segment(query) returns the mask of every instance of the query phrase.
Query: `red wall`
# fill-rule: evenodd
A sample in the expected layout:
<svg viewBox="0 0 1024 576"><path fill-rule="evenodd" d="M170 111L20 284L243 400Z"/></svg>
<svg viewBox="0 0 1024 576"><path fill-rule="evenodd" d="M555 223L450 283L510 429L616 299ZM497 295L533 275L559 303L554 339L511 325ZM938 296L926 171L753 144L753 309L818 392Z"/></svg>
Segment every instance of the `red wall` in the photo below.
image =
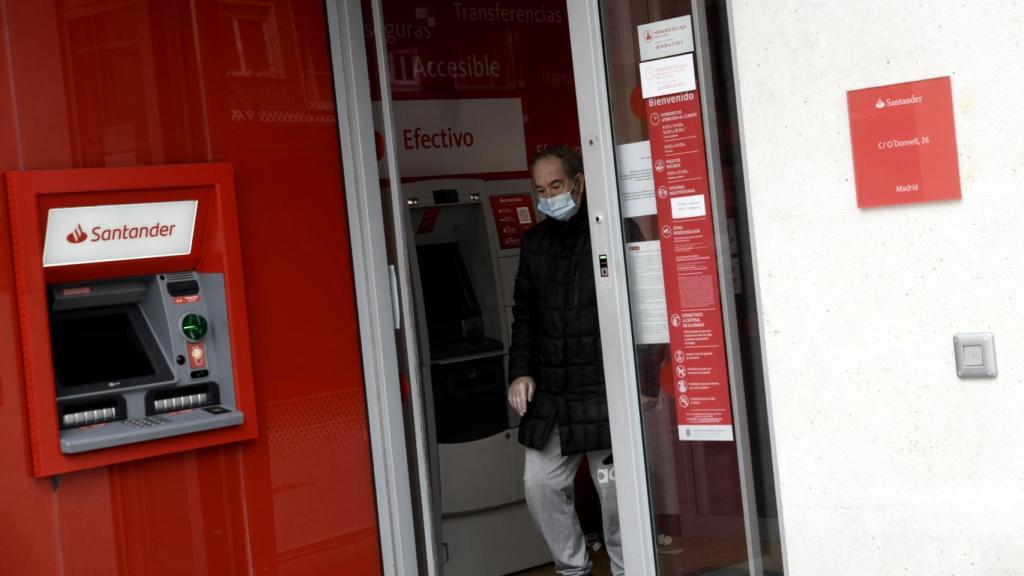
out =
<svg viewBox="0 0 1024 576"><path fill-rule="evenodd" d="M8 170L225 161L234 162L261 434L256 441L65 475L58 484L32 479L20 370L7 215L0 214L0 522L0 572L6 575L90 575L377 574L380 564L365 403L323 3L315 0L269 0L261 3L170 0L7 0L0 23L0 171Z"/></svg>

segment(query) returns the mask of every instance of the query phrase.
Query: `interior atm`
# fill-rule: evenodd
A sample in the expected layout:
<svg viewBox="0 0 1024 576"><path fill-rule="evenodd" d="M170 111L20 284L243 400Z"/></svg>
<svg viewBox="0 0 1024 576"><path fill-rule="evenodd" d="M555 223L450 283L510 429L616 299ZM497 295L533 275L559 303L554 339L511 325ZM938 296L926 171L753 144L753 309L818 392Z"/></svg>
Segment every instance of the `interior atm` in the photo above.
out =
<svg viewBox="0 0 1024 576"><path fill-rule="evenodd" d="M439 511L445 576L479 576L507 574L551 561L526 507L523 486L524 451L517 441L518 416L508 407L506 374L511 322L512 293L518 264L519 241L523 232L537 221L530 179L491 181L468 179L419 181L403 185L413 275L421 359L434 485L440 487Z"/></svg>
<svg viewBox="0 0 1024 576"><path fill-rule="evenodd" d="M4 182L14 259L25 394L35 477L46 477L143 458L253 438L256 434L251 358L231 164L192 165L16 172L5 173Z"/></svg>

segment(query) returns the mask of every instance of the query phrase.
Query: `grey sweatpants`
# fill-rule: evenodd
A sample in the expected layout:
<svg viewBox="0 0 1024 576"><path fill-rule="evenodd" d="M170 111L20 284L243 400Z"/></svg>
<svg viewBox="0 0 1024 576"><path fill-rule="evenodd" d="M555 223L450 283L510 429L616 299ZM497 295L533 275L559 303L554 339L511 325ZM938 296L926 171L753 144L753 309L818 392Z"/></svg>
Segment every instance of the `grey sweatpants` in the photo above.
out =
<svg viewBox="0 0 1024 576"><path fill-rule="evenodd" d="M566 456L561 454L559 436L556 425L543 450L525 448L524 482L528 508L553 556L557 573L563 576L582 576L591 573L592 564L587 555L585 539L580 527L574 504L574 477L582 459L582 454ZM605 540L613 575L622 576L624 572L622 562L621 541L615 485L614 466L601 463L611 455L611 450L587 451L590 473L600 498Z"/></svg>

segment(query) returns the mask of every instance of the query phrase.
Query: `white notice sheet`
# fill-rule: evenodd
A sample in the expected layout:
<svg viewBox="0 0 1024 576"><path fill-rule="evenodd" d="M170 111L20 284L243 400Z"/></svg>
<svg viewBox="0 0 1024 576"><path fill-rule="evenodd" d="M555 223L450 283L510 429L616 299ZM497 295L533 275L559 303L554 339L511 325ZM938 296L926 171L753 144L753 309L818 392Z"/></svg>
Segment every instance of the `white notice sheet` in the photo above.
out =
<svg viewBox="0 0 1024 576"><path fill-rule="evenodd" d="M682 196L671 198L670 202L673 219L682 219L706 216L706 208L704 194L693 194L686 196Z"/></svg>
<svg viewBox="0 0 1024 576"><path fill-rule="evenodd" d="M653 98L676 93L692 91L696 89L696 80L693 53L676 56L640 63L641 83L641 90L643 98Z"/></svg>
<svg viewBox="0 0 1024 576"><path fill-rule="evenodd" d="M657 344L669 342L666 299L663 277L660 242L656 240L631 243L626 244L628 278L633 320L634 337L637 344Z"/></svg>
<svg viewBox="0 0 1024 576"><path fill-rule="evenodd" d="M616 153L619 191L623 217L630 218L656 214L655 195L650 145L649 141L640 141L617 146Z"/></svg>
<svg viewBox="0 0 1024 576"><path fill-rule="evenodd" d="M641 61L645 61L694 51L691 16L688 15L637 26L640 53Z"/></svg>

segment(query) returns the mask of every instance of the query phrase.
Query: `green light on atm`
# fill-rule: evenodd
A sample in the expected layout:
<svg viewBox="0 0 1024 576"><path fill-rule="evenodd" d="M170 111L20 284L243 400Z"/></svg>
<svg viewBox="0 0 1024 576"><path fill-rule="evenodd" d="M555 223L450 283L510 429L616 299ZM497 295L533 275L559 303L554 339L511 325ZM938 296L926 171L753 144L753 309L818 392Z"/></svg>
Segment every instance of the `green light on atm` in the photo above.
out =
<svg viewBox="0 0 1024 576"><path fill-rule="evenodd" d="M194 342L201 340L206 334L208 330L208 322L204 317L198 314L190 313L185 316L182 320L181 327L182 332L187 339Z"/></svg>

